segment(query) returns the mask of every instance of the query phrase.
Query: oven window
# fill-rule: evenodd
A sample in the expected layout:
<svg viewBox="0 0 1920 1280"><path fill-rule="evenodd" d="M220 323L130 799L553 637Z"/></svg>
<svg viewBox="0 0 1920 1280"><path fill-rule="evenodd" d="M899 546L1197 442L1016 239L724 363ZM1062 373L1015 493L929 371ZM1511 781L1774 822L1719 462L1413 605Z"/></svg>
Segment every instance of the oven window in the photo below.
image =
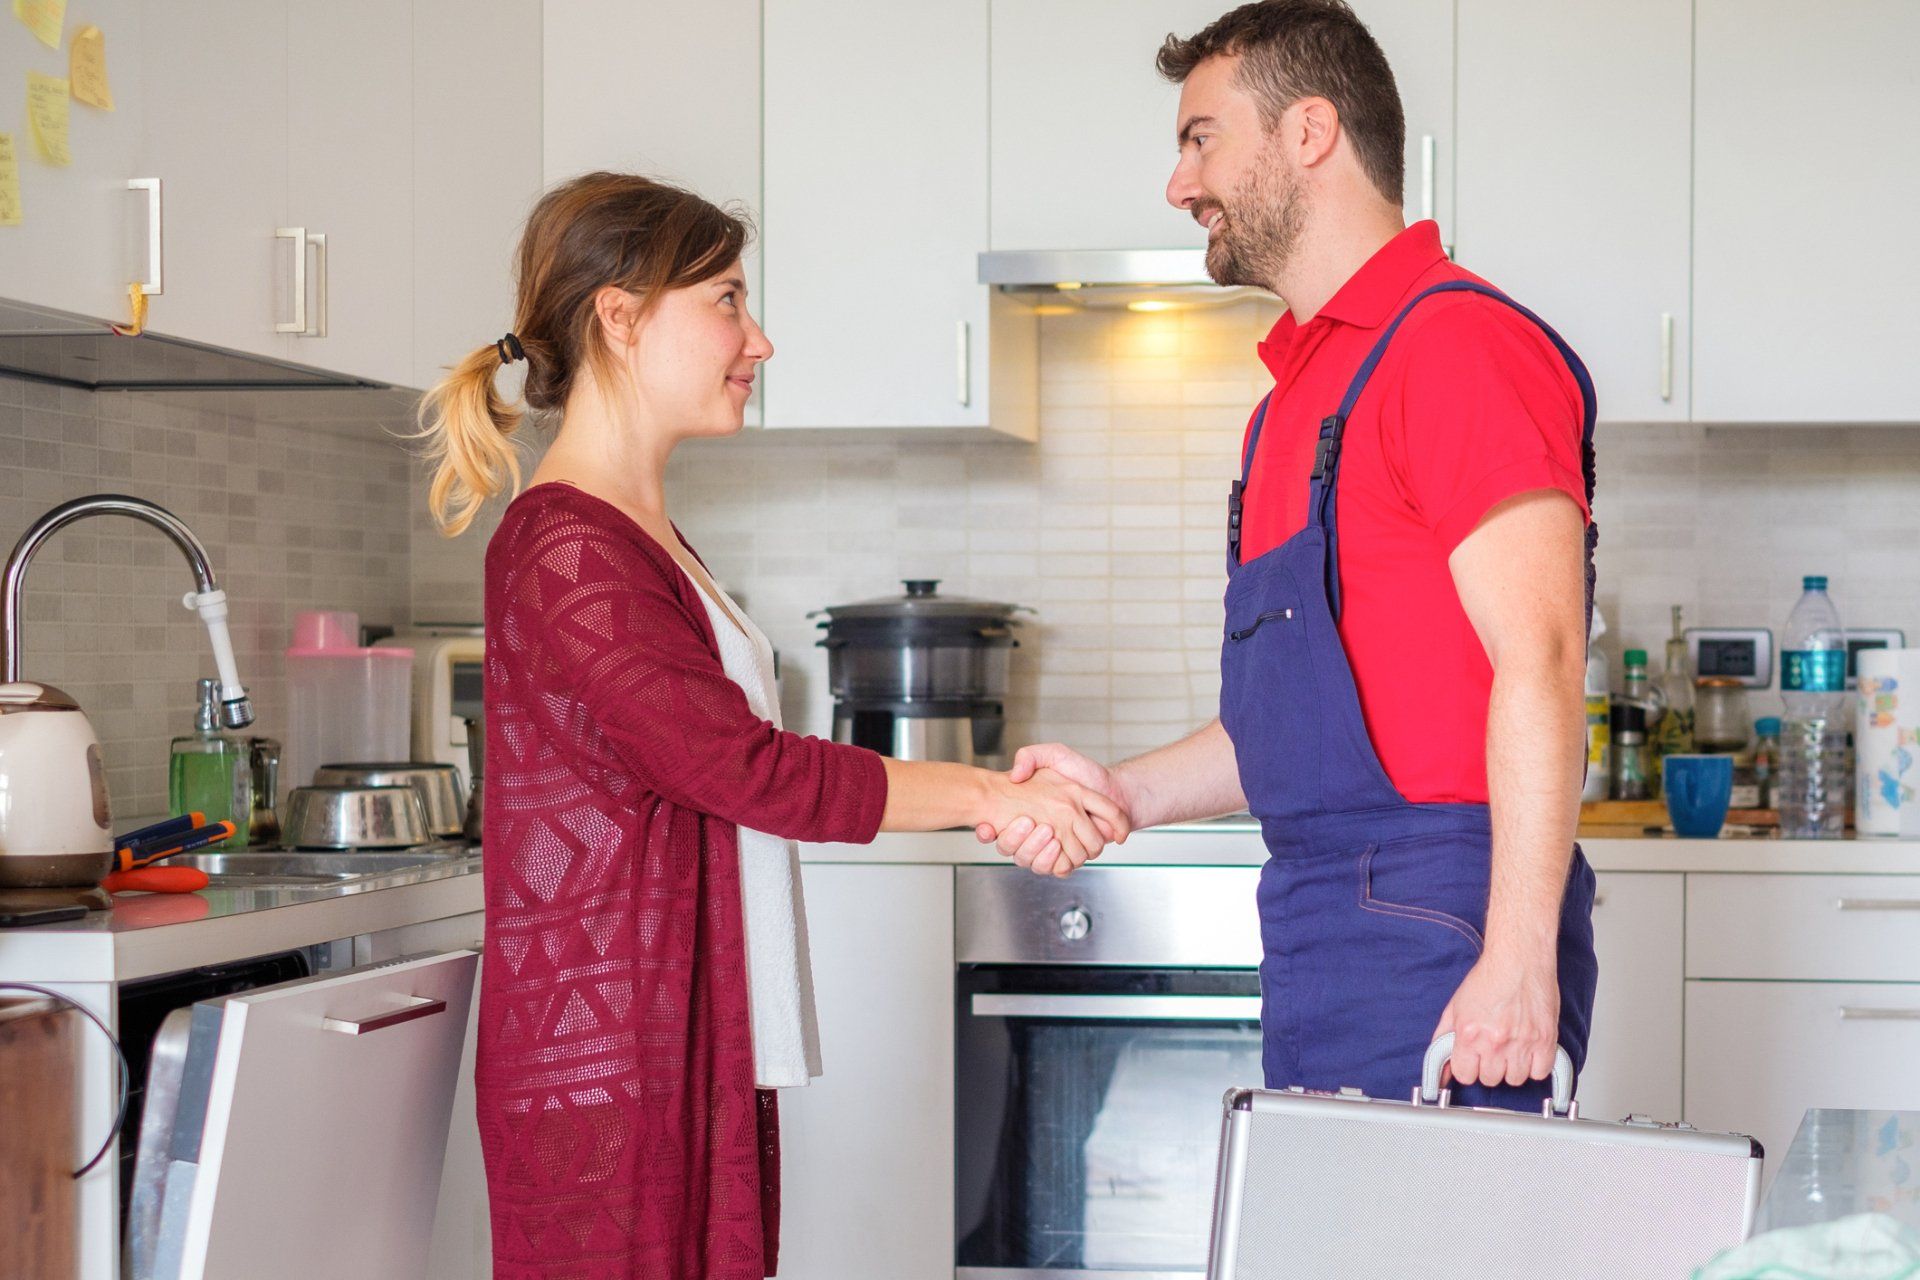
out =
<svg viewBox="0 0 1920 1280"><path fill-rule="evenodd" d="M1257 978L1252 971L1046 970L1006 967L962 972L959 993L957 1226L959 1267L1060 1272L1091 1271L1201 1272L1205 1266L1225 1091L1262 1083Z"/></svg>

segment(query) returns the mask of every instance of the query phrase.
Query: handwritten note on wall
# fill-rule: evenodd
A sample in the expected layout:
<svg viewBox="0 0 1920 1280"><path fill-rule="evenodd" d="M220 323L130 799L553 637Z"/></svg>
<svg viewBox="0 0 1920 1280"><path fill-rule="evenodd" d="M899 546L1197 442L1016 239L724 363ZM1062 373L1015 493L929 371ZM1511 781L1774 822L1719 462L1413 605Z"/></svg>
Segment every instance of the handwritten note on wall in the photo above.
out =
<svg viewBox="0 0 1920 1280"><path fill-rule="evenodd" d="M75 32L70 47L70 74L72 95L75 100L111 112L114 106L107 70L103 31L97 26L88 24Z"/></svg>
<svg viewBox="0 0 1920 1280"><path fill-rule="evenodd" d="M13 0L13 11L15 16L32 31L35 36L50 48L58 49L64 24L66 0Z"/></svg>
<svg viewBox="0 0 1920 1280"><path fill-rule="evenodd" d="M0 133L0 226L18 226L23 220L18 170L12 134Z"/></svg>
<svg viewBox="0 0 1920 1280"><path fill-rule="evenodd" d="M27 110L29 126L38 154L49 164L64 166L71 165L71 155L68 142L70 89L68 80L29 71L27 75Z"/></svg>

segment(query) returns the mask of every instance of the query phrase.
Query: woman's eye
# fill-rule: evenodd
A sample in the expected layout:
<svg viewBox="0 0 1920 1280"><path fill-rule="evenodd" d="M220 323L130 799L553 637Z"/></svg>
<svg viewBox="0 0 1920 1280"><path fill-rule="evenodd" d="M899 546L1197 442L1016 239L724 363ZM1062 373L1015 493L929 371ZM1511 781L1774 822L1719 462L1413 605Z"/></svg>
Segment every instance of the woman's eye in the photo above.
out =
<svg viewBox="0 0 1920 1280"><path fill-rule="evenodd" d="M736 297L734 292L730 290L722 296L722 301L730 305L736 305Z"/></svg>

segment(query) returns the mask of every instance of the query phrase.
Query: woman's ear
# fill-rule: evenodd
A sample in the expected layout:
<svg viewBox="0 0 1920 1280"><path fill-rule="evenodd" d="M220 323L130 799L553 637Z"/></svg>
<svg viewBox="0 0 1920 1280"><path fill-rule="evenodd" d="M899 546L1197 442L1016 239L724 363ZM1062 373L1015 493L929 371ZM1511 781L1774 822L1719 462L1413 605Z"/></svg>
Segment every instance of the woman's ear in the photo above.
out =
<svg viewBox="0 0 1920 1280"><path fill-rule="evenodd" d="M601 331L610 345L618 351L630 347L637 340L637 330L641 314L640 301L631 293L612 284L601 288L594 295L594 307Z"/></svg>

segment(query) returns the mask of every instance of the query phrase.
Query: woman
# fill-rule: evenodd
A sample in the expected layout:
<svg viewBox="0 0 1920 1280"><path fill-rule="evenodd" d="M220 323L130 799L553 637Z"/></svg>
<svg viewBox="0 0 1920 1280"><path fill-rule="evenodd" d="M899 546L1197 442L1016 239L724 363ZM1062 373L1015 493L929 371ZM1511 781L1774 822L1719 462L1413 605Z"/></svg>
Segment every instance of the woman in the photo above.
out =
<svg viewBox="0 0 1920 1280"><path fill-rule="evenodd" d="M501 365L526 360L526 404L558 423L530 486L510 504L486 554L486 932L476 1084L491 1203L496 1278L731 1280L774 1272L779 1149L773 1087L819 1074L793 841L869 842L878 830L928 830L1031 818L1058 833L1034 868L1064 875L1126 826L1108 799L1052 773L1017 786L999 774L952 764L910 763L780 730L766 640L717 585L666 515L667 458L681 440L737 433L756 370L773 350L748 311L739 259L749 231L741 221L687 192L639 177L596 172L553 189L536 205L520 242L515 330L467 357L422 405L423 433L437 459L430 506L449 535L465 529L483 500L519 483L514 410L494 390Z"/></svg>

